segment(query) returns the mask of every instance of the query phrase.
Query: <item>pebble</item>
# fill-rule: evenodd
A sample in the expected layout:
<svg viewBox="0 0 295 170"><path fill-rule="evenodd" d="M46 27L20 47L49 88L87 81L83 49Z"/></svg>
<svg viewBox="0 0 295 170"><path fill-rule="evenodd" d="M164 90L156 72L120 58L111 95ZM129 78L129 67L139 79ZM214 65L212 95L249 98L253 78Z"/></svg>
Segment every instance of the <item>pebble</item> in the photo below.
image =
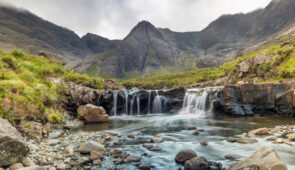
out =
<svg viewBox="0 0 295 170"><path fill-rule="evenodd" d="M85 157L80 157L77 161L76 160L77 164L83 164L89 162L89 159L88 158L84 156Z"/></svg>

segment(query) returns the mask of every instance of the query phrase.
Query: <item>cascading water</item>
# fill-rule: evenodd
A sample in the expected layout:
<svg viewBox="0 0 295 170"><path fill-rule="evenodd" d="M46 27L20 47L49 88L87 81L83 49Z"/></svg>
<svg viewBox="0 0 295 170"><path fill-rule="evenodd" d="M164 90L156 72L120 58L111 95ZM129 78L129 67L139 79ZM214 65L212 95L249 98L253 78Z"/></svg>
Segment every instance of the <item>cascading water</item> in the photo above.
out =
<svg viewBox="0 0 295 170"><path fill-rule="evenodd" d="M100 93L97 99L96 105L99 106L100 105L100 101L101 95Z"/></svg>
<svg viewBox="0 0 295 170"><path fill-rule="evenodd" d="M187 91L184 98L182 109L180 112L182 114L211 114L213 110L213 103L212 105L213 96L212 96L214 92L218 90L220 88L201 88L199 89L193 89L187 90Z"/></svg>
<svg viewBox="0 0 295 170"><path fill-rule="evenodd" d="M133 96L130 103L130 115L133 115L134 102L135 96L134 94Z"/></svg>
<svg viewBox="0 0 295 170"><path fill-rule="evenodd" d="M155 91L156 95L153 102L153 113L161 113L163 112L162 103L165 99L163 96L159 95L157 90Z"/></svg>
<svg viewBox="0 0 295 170"><path fill-rule="evenodd" d="M137 115L140 115L140 94L138 94L137 97Z"/></svg>
<svg viewBox="0 0 295 170"><path fill-rule="evenodd" d="M113 109L112 109L114 117L115 116L117 116L117 105L118 91L114 91L113 94Z"/></svg>
<svg viewBox="0 0 295 170"><path fill-rule="evenodd" d="M128 91L123 92L125 93L125 115L129 114L128 113L128 100L129 94L128 96Z"/></svg>

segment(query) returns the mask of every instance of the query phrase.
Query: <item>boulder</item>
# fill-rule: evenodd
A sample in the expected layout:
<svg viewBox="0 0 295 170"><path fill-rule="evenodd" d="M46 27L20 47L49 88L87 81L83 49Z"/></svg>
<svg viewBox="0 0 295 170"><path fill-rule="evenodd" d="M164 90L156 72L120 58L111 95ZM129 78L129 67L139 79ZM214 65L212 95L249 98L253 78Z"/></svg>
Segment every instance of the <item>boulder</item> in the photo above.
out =
<svg viewBox="0 0 295 170"><path fill-rule="evenodd" d="M42 138L43 127L41 123L39 123L31 121L31 122L26 123L29 125L29 129L28 136L35 140L39 142L43 139Z"/></svg>
<svg viewBox="0 0 295 170"><path fill-rule="evenodd" d="M289 141L295 141L295 133L291 133L293 134L288 134L287 137Z"/></svg>
<svg viewBox="0 0 295 170"><path fill-rule="evenodd" d="M105 148L104 145L101 144L96 142L90 141L82 143L81 143L79 147L78 151L82 153L90 153L91 151L95 151L101 154L103 154L105 152Z"/></svg>
<svg viewBox="0 0 295 170"><path fill-rule="evenodd" d="M287 170L287 168L280 160L275 150L269 147L264 147L254 153L253 155L249 157L244 160L238 162L232 165L229 169L230 170L240 170L250 166L256 167L260 167L257 169L262 170Z"/></svg>
<svg viewBox="0 0 295 170"><path fill-rule="evenodd" d="M96 151L91 151L90 154L90 158L89 156L90 160L95 160L104 158L104 156L100 153Z"/></svg>
<svg viewBox="0 0 295 170"><path fill-rule="evenodd" d="M268 130L268 128L261 128L253 130L252 130L248 133L251 135L265 135L269 133Z"/></svg>
<svg viewBox="0 0 295 170"><path fill-rule="evenodd" d="M151 140L151 142L156 143L160 143L164 141L164 138L160 136L154 136Z"/></svg>
<svg viewBox="0 0 295 170"><path fill-rule="evenodd" d="M21 162L24 157L26 156L29 151L29 149L22 137L19 133L7 120L0 118L0 163L0 167L6 166L19 162Z"/></svg>
<svg viewBox="0 0 295 170"><path fill-rule="evenodd" d="M246 137L239 137L241 138L237 138L236 141L236 142L241 143L256 143L257 141L257 140L252 138Z"/></svg>
<svg viewBox="0 0 295 170"><path fill-rule="evenodd" d="M23 164L19 163L16 163L10 166L10 170L15 170L20 169L24 167Z"/></svg>
<svg viewBox="0 0 295 170"><path fill-rule="evenodd" d="M141 159L141 157L137 156L128 156L128 157L124 159L125 164L126 163L131 162L139 162Z"/></svg>
<svg viewBox="0 0 295 170"><path fill-rule="evenodd" d="M78 165L79 164L83 164L89 162L89 158L88 158L84 156L82 157L81 157L76 161Z"/></svg>
<svg viewBox="0 0 295 170"><path fill-rule="evenodd" d="M51 168L45 167L35 165L33 166L27 167L19 169L17 170L47 170Z"/></svg>
<svg viewBox="0 0 295 170"><path fill-rule="evenodd" d="M191 158L197 157L197 153L195 151L191 150L183 150L181 151L176 155L175 160L177 163L183 164L188 160L193 159Z"/></svg>
<svg viewBox="0 0 295 170"><path fill-rule="evenodd" d="M205 158L197 157L195 157L185 162L184 166L185 170L210 170L210 166L208 162Z"/></svg>
<svg viewBox="0 0 295 170"><path fill-rule="evenodd" d="M98 107L91 104L86 104L88 105L80 106L78 109L78 115L79 119L85 122L86 123L97 123L108 122L108 115L107 115L105 110L101 107Z"/></svg>

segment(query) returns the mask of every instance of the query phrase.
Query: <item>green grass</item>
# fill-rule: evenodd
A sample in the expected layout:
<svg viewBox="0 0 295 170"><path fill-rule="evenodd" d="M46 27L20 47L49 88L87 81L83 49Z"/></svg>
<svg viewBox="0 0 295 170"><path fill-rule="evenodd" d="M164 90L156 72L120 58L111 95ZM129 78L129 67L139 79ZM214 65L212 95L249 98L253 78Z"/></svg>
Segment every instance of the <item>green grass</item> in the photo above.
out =
<svg viewBox="0 0 295 170"><path fill-rule="evenodd" d="M0 116L9 120L14 123L19 123L23 121L32 120L40 121L46 123L44 122L62 123L62 112L58 106L59 101L63 96L65 89L62 85L52 83L49 79L50 77L61 78L67 81L95 88L104 88L104 83L102 79L98 78L92 78L85 74L80 74L65 68L59 63L41 56L28 55L22 52L14 50L14 51L7 53L0 51Z"/></svg>
<svg viewBox="0 0 295 170"><path fill-rule="evenodd" d="M185 72L166 75L145 77L146 78L136 78L128 80L124 80L120 82L122 85L128 87L126 88L136 87L148 89L171 88L186 86L195 83L199 83L218 79L227 76L230 78L228 84L235 84L237 81L242 80L249 82L269 82L280 81L288 79L291 79L295 77L295 50L294 46L295 44L295 40L282 44L277 44L279 43L269 45L266 49L250 53L240 57L232 61L219 66L208 68L203 68ZM251 66L250 72L242 75L237 68L237 64L245 60L254 58L258 54L270 54L274 56L270 62L259 65L255 65Z"/></svg>

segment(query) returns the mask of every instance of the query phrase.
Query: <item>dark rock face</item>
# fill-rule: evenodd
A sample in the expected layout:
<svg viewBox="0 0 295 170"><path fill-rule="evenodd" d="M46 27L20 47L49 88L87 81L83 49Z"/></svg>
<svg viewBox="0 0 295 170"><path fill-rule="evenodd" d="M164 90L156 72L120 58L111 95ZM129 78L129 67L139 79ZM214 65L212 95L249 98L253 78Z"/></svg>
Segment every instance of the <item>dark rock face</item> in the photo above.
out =
<svg viewBox="0 0 295 170"><path fill-rule="evenodd" d="M214 105L216 114L224 113L227 114L231 114L240 116L253 115L254 113L267 114L278 114L284 116L294 116L295 100L294 86L294 82L287 82L283 83L278 83L256 84L247 84L232 86L226 86L219 93L216 100L213 101Z"/></svg>
<svg viewBox="0 0 295 170"><path fill-rule="evenodd" d="M184 166L185 168L185 170L210 170L210 166L208 162L205 158L197 157L195 157L185 162Z"/></svg>
<svg viewBox="0 0 295 170"><path fill-rule="evenodd" d="M19 162L21 162L24 157L26 156L29 151L28 147L23 140L23 139L19 133L7 120L0 118L0 167L6 166Z"/></svg>
<svg viewBox="0 0 295 170"><path fill-rule="evenodd" d="M155 98L157 95L156 93L161 96L160 102L162 106L162 113L170 113L179 110L182 106L183 99L185 94L185 88L179 88L167 90L152 91L144 90L132 91L128 91L127 103L126 100L126 91L117 90L111 91L100 90L94 89L87 87L81 86L74 83L69 83L59 79L52 78L51 81L54 83L62 84L68 89L65 93L65 98L61 99L63 107L74 114L76 114L78 107L88 104L96 105L101 106L105 109L108 115L113 115L114 113L113 107L114 103L115 95L117 92L116 109L116 113L121 114L126 113L126 102L127 104L128 114L132 110L137 114L138 107L137 102L139 99L140 114L145 114L153 112L153 107ZM133 101L133 105L130 103Z"/></svg>

